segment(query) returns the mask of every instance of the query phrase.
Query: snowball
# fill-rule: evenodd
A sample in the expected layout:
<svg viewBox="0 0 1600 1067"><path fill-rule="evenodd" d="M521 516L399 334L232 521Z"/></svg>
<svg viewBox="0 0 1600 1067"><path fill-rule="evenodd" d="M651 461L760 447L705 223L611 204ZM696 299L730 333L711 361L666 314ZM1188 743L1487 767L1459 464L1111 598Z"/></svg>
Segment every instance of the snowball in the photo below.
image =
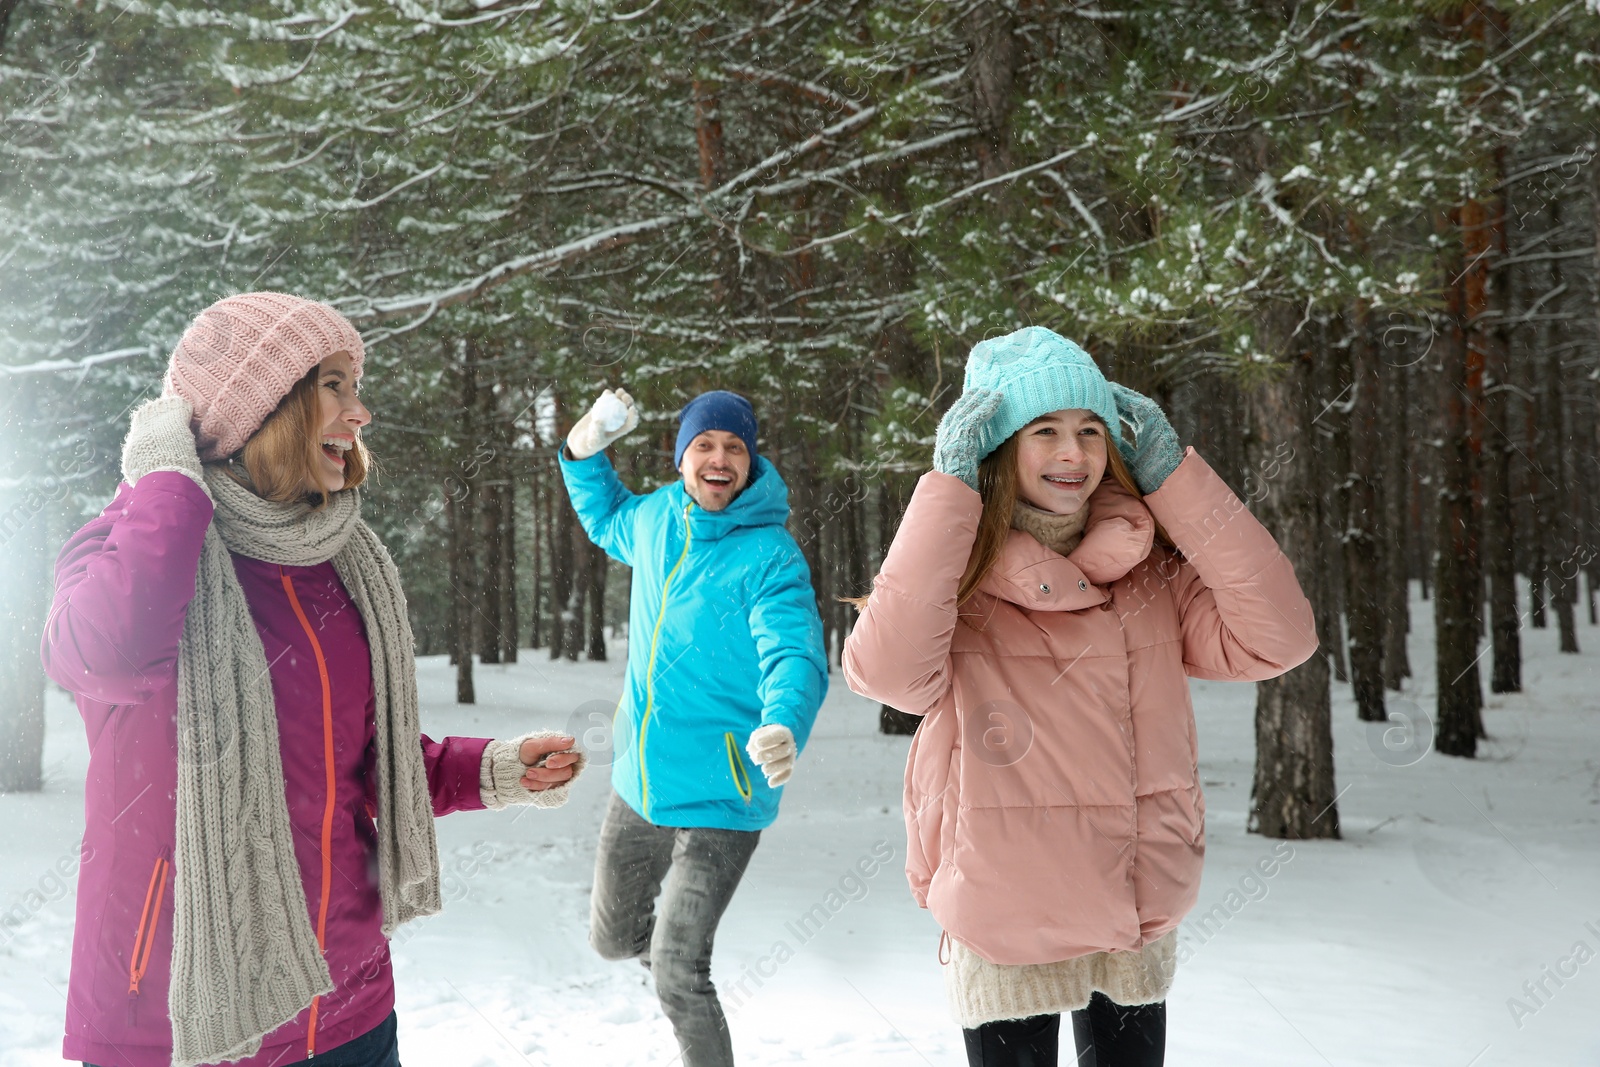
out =
<svg viewBox="0 0 1600 1067"><path fill-rule="evenodd" d="M593 412L596 420L603 432L612 433L622 428L627 420L627 408L610 390L601 394L594 405Z"/></svg>

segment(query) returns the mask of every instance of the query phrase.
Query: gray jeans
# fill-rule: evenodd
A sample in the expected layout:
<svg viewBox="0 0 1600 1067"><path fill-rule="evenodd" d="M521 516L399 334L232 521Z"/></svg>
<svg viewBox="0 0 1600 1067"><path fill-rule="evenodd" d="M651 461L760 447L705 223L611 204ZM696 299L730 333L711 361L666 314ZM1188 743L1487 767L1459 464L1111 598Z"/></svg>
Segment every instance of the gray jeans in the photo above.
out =
<svg viewBox="0 0 1600 1067"><path fill-rule="evenodd" d="M613 792L600 836L591 904L591 945L607 960L638 959L652 972L661 1006L673 1026L685 1067L725 1067L734 1063L727 1024L709 972L716 929L759 841L760 831L662 827L644 820Z"/></svg>

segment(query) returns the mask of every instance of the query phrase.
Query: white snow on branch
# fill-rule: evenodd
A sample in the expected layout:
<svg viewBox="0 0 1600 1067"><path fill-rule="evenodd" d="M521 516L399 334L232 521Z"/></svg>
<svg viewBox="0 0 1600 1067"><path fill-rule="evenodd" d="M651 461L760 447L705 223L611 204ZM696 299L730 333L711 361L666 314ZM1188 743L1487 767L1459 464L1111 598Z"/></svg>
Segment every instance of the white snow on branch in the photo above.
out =
<svg viewBox="0 0 1600 1067"><path fill-rule="evenodd" d="M43 374L85 372L96 366L142 356L159 357L160 351L155 344L113 350L76 359L48 360L19 365L0 365L0 375L15 377Z"/></svg>

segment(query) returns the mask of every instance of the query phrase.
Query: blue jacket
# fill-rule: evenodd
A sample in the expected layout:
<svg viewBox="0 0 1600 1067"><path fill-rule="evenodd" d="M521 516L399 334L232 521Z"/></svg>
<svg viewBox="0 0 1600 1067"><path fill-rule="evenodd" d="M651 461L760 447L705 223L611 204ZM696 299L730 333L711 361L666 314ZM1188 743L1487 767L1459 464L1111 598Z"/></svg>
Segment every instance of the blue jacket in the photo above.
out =
<svg viewBox="0 0 1600 1067"><path fill-rule="evenodd" d="M759 830L775 820L781 789L771 789L743 748L752 730L767 724L787 725L802 751L827 689L827 665L820 620L807 564L785 524L789 511L786 485L771 464L753 455L751 482L725 510L710 513L694 503L679 480L643 496L628 491L602 453L583 460L560 459L571 502L589 538L613 558L633 568L626 679L614 719L612 784L620 796L644 819L663 826Z"/></svg>

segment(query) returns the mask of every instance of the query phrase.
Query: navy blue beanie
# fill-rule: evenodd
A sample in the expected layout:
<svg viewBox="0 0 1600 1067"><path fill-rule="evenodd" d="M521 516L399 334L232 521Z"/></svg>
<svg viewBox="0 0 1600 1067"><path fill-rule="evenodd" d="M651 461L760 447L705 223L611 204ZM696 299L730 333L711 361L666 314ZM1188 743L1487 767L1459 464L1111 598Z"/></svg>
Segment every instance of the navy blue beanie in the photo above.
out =
<svg viewBox="0 0 1600 1067"><path fill-rule="evenodd" d="M720 430L733 433L740 437L752 457L756 455L757 423L752 406L746 398L730 391L714 390L702 394L689 401L679 414L680 423L676 441L674 467L680 467L684 452L695 437L708 430Z"/></svg>

